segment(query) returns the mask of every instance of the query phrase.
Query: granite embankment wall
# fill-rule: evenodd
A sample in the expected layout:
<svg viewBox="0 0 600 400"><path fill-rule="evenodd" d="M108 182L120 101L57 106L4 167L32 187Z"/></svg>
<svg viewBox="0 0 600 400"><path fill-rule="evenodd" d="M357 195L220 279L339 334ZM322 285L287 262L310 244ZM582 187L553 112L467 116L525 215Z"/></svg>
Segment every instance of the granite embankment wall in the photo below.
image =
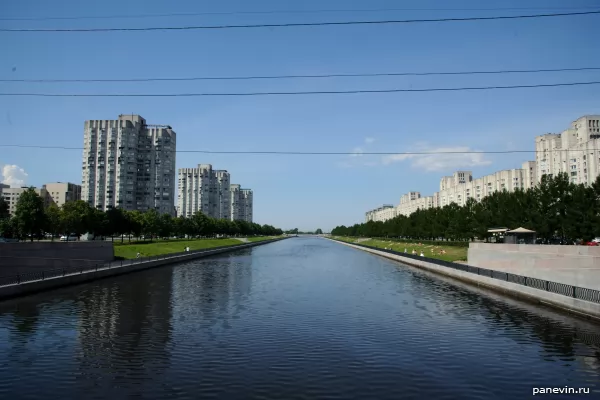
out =
<svg viewBox="0 0 600 400"><path fill-rule="evenodd" d="M43 270L61 268L69 268L109 263L114 260L113 242L103 241L92 241L60 242L34 242L0 243L0 276L10 275Z"/></svg>
<svg viewBox="0 0 600 400"><path fill-rule="evenodd" d="M588 301L562 294L555 293L520 284L502 280L493 277L480 275L469 271L447 267L420 257L411 258L396 254L363 246L359 246L346 242L336 241L336 242L409 265L464 281L475 285L484 287L526 300L544 304L564 310L600 321L600 303L596 302Z"/></svg>
<svg viewBox="0 0 600 400"><path fill-rule="evenodd" d="M67 273L62 275L46 278L41 274L39 279L24 282L0 286L0 300L34 293L47 290L55 289L61 287L79 284L99 279L133 272L166 265L187 261L218 254L244 249L275 242L285 239L274 239L264 241L212 249L193 251L184 253L168 254L161 256L115 262L98 266L98 269L82 270L84 272Z"/></svg>
<svg viewBox="0 0 600 400"><path fill-rule="evenodd" d="M468 251L468 264L472 266L510 273L592 289L600 290L600 247L590 246L506 244L486 243L470 243Z"/></svg>

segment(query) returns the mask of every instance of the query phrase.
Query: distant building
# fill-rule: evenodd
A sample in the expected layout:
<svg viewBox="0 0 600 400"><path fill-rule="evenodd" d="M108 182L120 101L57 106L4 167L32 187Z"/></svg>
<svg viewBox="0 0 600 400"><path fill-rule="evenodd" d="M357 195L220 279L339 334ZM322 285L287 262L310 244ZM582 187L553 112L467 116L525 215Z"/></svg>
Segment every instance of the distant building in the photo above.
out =
<svg viewBox="0 0 600 400"><path fill-rule="evenodd" d="M365 222L373 221L376 222L380 221L383 222L390 219L394 218L396 215L396 210L394 206L388 204L369 211L365 213Z"/></svg>
<svg viewBox="0 0 600 400"><path fill-rule="evenodd" d="M253 193L251 189L242 189L239 184L230 184L231 206L231 220L241 220L249 222L253 222Z"/></svg>
<svg viewBox="0 0 600 400"><path fill-rule="evenodd" d="M213 170L211 164L199 164L197 168L180 168L178 171L178 190L177 213L178 216L190 217L199 211L210 217L220 219L231 219L230 174L224 170Z"/></svg>
<svg viewBox="0 0 600 400"><path fill-rule="evenodd" d="M154 209L163 214L174 214L175 177L176 134L169 125L148 125L145 119L138 115L120 115L117 120L89 120L84 123L84 136L82 198L94 207L103 211L117 207L126 210L136 210L143 211Z"/></svg>
<svg viewBox="0 0 600 400"><path fill-rule="evenodd" d="M81 200L81 186L71 183L66 183L59 182L55 183L47 183L41 188L45 189L52 202L59 207L70 201L74 201Z"/></svg>
<svg viewBox="0 0 600 400"><path fill-rule="evenodd" d="M2 187L2 196L9 206L9 211L10 215L14 215L16 208L18 200L22 193L26 191L29 187L14 188L6 187ZM48 193L46 189L42 188L43 189L34 188L36 193L43 199L45 208L51 204L52 200Z"/></svg>
<svg viewBox="0 0 600 400"><path fill-rule="evenodd" d="M247 222L253 222L253 191L250 189L241 189L241 195L242 205L240 208L240 212L239 219L243 220Z"/></svg>
<svg viewBox="0 0 600 400"><path fill-rule="evenodd" d="M568 173L571 183L591 185L600 173L600 115L586 115L575 120L568 129L559 134L547 134L536 137L535 144L537 168L536 177L538 184L544 175L555 176L560 173Z"/></svg>

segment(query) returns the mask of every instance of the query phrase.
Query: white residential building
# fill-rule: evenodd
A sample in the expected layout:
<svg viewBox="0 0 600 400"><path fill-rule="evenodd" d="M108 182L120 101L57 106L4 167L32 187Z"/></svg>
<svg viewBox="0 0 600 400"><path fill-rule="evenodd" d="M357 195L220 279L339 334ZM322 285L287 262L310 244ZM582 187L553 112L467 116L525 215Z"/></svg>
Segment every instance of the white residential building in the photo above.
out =
<svg viewBox="0 0 600 400"><path fill-rule="evenodd" d="M16 208L18 200L22 193L26 191L29 187L14 188L6 187L6 184L4 188L3 186L1 195L8 204L9 206L9 211L10 215L14 215ZM48 193L45 189L34 188L36 193L43 199L45 208L51 204L52 200Z"/></svg>
<svg viewBox="0 0 600 400"><path fill-rule="evenodd" d="M230 184L231 208L231 220L243 220L251 223L253 219L253 193L251 189L242 189L240 184Z"/></svg>
<svg viewBox="0 0 600 400"><path fill-rule="evenodd" d="M67 202L72 201L81 200L81 186L71 183L67 183L58 182L54 183L47 183L41 187L46 190L51 199L51 201L59 207L61 207Z"/></svg>
<svg viewBox="0 0 600 400"><path fill-rule="evenodd" d="M366 212L365 217L365 222L373 221L376 222L380 221L383 222L393 218L396 216L396 208L392 205L387 204L373 210Z"/></svg>
<svg viewBox="0 0 600 400"><path fill-rule="evenodd" d="M538 184L543 175L554 176L565 171L569 176L572 183L591 185L600 174L600 115L586 115L574 121L568 129L559 134L547 134L536 137L535 144L537 166L536 177Z"/></svg>
<svg viewBox="0 0 600 400"><path fill-rule="evenodd" d="M84 137L82 199L98 209L105 210L116 207L126 210L135 210L144 211L155 208L159 213L174 214L176 134L169 125L148 125L145 119L138 115L120 115L117 120L89 120L84 123Z"/></svg>
<svg viewBox="0 0 600 400"><path fill-rule="evenodd" d="M182 168L178 170L178 185L179 189L177 207L177 214L180 216L189 217L200 211L207 216L218 219L231 219L230 174L224 170L213 170L211 164L199 164L197 168Z"/></svg>
<svg viewBox="0 0 600 400"><path fill-rule="evenodd" d="M472 198L478 201L497 191L506 190L510 192L520 189L526 190L533 188L539 183L544 175L554 176L565 171L573 183L591 185L600 174L600 115L586 115L571 123L570 128L559 134L545 134L535 138L536 161L525 161L519 169L502 170L473 180L472 171L457 171L451 176L442 177L440 181L440 191L423 198L419 192L410 192L402 196L395 210L397 215L407 216L419 209L426 209L434 207L441 207L454 203L460 206L465 205L468 199ZM366 215L366 221L389 219L389 212L385 207L370 211Z"/></svg>
<svg viewBox="0 0 600 400"><path fill-rule="evenodd" d="M523 168L519 169L502 170L473 180L472 171L457 171L451 176L442 177L440 181L440 191L428 197L421 197L419 192L411 192L402 196L397 209L397 215L409 216L418 209L426 209L445 206L454 203L460 206L464 206L470 197L478 201L497 191L507 190L511 192L520 189L525 190L535 185L535 162L530 161L523 163Z"/></svg>

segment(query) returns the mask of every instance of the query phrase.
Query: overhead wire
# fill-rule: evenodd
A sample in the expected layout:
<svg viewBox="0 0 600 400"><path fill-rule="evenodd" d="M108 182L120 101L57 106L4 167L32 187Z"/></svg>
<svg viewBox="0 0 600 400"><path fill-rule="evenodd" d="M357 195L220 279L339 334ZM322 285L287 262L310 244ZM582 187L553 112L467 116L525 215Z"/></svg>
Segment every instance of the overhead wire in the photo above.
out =
<svg viewBox="0 0 600 400"><path fill-rule="evenodd" d="M587 7L507 7L485 8L384 8L362 9L327 9L305 10L277 10L255 11L230 11L196 12L166 13L158 14L129 14L74 16L38 17L8 17L0 18L0 21L37 21L60 20L114 19L131 19L154 18L182 17L205 16L234 15L278 15L338 13L396 12L400 11L409 12L435 12L440 11L444 12L453 11L513 11L536 10L584 10L597 9L597 7L585 6Z"/></svg>
<svg viewBox="0 0 600 400"><path fill-rule="evenodd" d="M392 72L370 73L342 73L320 74L288 75L266 75L244 76L222 76L212 77L208 76L198 77L131 78L97 79L0 79L1 82L42 83L70 83L117 82L143 82L166 81L190 81L213 80L267 80L290 79L306 79L362 77L411 76L431 76L454 75L479 75L533 73L564 72L585 71L600 70L600 67L580 67L576 68L570 68L507 70L484 71L428 72Z"/></svg>
<svg viewBox="0 0 600 400"><path fill-rule="evenodd" d="M211 25L156 27L130 27L108 28L0 28L0 32L61 32L65 33L84 32L117 32L150 31L171 31L194 30L248 29L259 28L313 27L318 26L334 26L400 24L422 23L445 22L487 21L496 20L503 20L526 19L591 15L596 15L600 14L600 10L593 11L522 15L479 17L441 18L433 19L378 20L313 22L295 23L285 23L232 25Z"/></svg>
<svg viewBox="0 0 600 400"><path fill-rule="evenodd" d="M544 84L522 85L500 86L470 87L442 88L404 89L383 89L361 90L325 91L266 92L215 93L144 93L140 94L126 93L99 94L85 93L0 93L0 96L11 97L241 97L266 96L318 95L353 94L370 94L399 93L406 92L410 93L423 92L441 92L472 91L506 89L538 88L557 87L600 85L600 81L589 81L587 82L579 82Z"/></svg>
<svg viewBox="0 0 600 400"><path fill-rule="evenodd" d="M530 153L542 153L546 151L526 150L516 150L482 151L471 150L463 151L443 151L387 152L318 152L308 151L304 152L300 151L221 151L199 150L176 150L175 153L192 153L215 154L244 154L267 155L351 155L355 156L370 155L430 155L453 154L507 154ZM84 147L55 146L33 145L9 144L0 144L0 147L27 148L57 150L84 150ZM583 151L600 151L600 149L554 149L551 151L564 151L568 152Z"/></svg>

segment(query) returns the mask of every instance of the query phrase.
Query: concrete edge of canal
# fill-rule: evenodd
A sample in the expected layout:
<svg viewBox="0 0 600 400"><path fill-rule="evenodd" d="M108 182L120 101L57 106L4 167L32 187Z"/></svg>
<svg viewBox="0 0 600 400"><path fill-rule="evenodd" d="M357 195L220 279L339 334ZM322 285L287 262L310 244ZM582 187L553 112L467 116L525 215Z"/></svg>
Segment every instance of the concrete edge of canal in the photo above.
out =
<svg viewBox="0 0 600 400"><path fill-rule="evenodd" d="M0 301L11 298L18 297L67 286L76 285L104 278L121 275L166 265L178 263L219 254L235 251L267 244L283 240L287 238L278 238L275 239L232 246L218 249L171 256L167 254L162 258L143 261L121 266L104 266L95 270L87 271L80 273L74 273L45 279L26 282L10 285L0 287Z"/></svg>
<svg viewBox="0 0 600 400"><path fill-rule="evenodd" d="M508 295L536 303L540 303L591 319L600 322L600 304L590 302L540 290L535 288L523 286L515 283L503 281L484 276L473 274L465 271L457 270L425 261L416 260L409 258L372 249L356 246L350 243L337 241L330 239L328 240L370 253L408 265L430 271L439 274L451 277L458 280L493 290Z"/></svg>

